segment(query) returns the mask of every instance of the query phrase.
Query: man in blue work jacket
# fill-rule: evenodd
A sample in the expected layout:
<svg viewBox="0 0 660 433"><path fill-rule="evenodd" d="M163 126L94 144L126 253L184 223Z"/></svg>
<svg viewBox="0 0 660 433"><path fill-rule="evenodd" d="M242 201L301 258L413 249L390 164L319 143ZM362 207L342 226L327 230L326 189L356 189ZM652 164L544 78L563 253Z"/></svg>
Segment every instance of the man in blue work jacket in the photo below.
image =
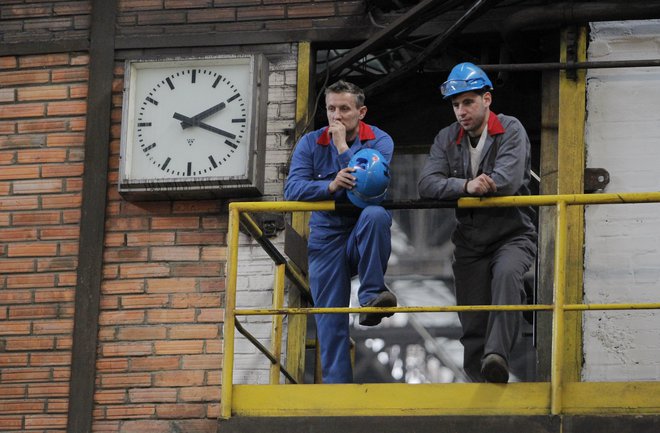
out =
<svg viewBox="0 0 660 433"><path fill-rule="evenodd" d="M381 206L371 205L364 208L359 214L321 211L313 212L310 221L310 233L308 243L309 280L315 307L348 307L352 276L358 275L360 280L358 298L361 306L378 307L392 307L397 305L396 297L385 287L384 278L391 249L391 214ZM340 202L347 201L347 192L356 186L355 169L348 164L355 153L364 148L379 150L389 164L393 153L393 141L387 133L362 121L367 111L363 90L351 83L340 81L326 88L325 97L328 126L307 134L300 139L295 148L285 189L285 199L304 201L334 200ZM350 353L349 319L347 314L316 314L316 321L321 357L323 383L349 383L353 381ZM360 325L373 326L393 313L360 314Z"/></svg>
<svg viewBox="0 0 660 433"><path fill-rule="evenodd" d="M454 200L463 197L529 195L530 170L531 166L530 143L525 129L516 118L491 112L492 83L483 70L471 63L461 63L453 68L447 80L440 88L445 100L450 98L457 121L440 131L435 138L418 183L420 197L429 199ZM452 240L455 246L453 268L457 305L502 305L521 304L524 298L524 275L533 263L536 252L536 230L533 222L534 212L531 207L497 207L493 208L456 209L457 226L452 235ZM464 369L473 381L481 382L506 383L509 379L509 356L519 331L520 312L500 312L464 312L459 314L463 332L461 339L464 349Z"/></svg>

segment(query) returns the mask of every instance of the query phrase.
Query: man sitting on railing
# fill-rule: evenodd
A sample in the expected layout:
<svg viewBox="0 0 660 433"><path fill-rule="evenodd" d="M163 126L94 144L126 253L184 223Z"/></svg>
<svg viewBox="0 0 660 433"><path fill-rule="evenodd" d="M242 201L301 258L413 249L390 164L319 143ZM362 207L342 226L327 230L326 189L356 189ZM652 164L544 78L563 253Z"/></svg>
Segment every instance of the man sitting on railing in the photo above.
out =
<svg viewBox="0 0 660 433"><path fill-rule="evenodd" d="M359 275L360 285L358 296L361 305L372 307L393 307L397 305L396 297L385 287L384 276L391 250L391 214L380 206L370 205L368 197L361 213L312 212L308 245L309 280L315 307L349 307L352 275ZM313 201L328 200L347 201L347 191L351 191L356 185L355 169L348 164L361 149L377 150L389 164L393 151L393 141L386 132L362 122L367 110L362 89L350 83L340 81L326 88L325 97L328 126L304 135L297 144L293 154L288 178L285 187L285 200ZM347 314L316 314L316 320L321 356L323 383L349 383L353 381L350 353L349 323ZM375 326L392 313L360 314L360 324L367 326Z"/></svg>
<svg viewBox="0 0 660 433"><path fill-rule="evenodd" d="M452 200L469 196L490 196L529 195L530 167L530 143L525 129L516 118L490 112L492 84L483 70L470 63L463 63L454 67L441 89L444 99L450 98L457 121L440 131L436 136L418 183L420 197L429 199ZM531 207L503 207L499 208L456 209L458 224L452 236L455 247L453 268L457 305L502 305L521 304L524 297L524 276L534 261L537 237L533 217L534 213ZM518 334L521 313L517 312L467 312L459 314L463 331L461 341L464 347L464 369L472 380L505 383L509 380L509 355Z"/></svg>

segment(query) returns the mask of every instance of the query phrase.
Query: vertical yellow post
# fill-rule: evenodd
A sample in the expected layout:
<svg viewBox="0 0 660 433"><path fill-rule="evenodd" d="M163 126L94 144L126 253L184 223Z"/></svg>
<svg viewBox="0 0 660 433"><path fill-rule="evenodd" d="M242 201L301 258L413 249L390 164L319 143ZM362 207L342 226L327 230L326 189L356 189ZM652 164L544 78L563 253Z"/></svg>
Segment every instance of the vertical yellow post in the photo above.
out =
<svg viewBox="0 0 660 433"><path fill-rule="evenodd" d="M555 248L554 285L554 296L552 340L551 385L551 412L554 416L560 414L562 410L562 399L563 383L562 370L564 354L564 313L567 255L567 242L568 230L567 207L566 202L558 201L556 208L557 214Z"/></svg>
<svg viewBox="0 0 660 433"><path fill-rule="evenodd" d="M223 339L224 343L223 354L222 386L221 391L221 410L220 417L226 419L231 418L232 402L233 380L234 348L234 339L235 333L234 312L236 305L236 295L238 260L239 234L239 213L232 202L229 206L228 241L229 252L227 266L227 284L225 290L225 318L223 332Z"/></svg>
<svg viewBox="0 0 660 433"><path fill-rule="evenodd" d="M559 75L559 106L558 155L558 183L557 194L584 194L585 146L584 139L586 111L586 70L573 71L574 77L564 70ZM584 206L569 206L566 212L568 234L565 260L561 263L565 267L565 294L567 303L581 303L583 292ZM561 369L565 381L575 382L580 380L582 360L582 316L578 313L570 313L564 318L565 336L562 360L562 365L553 367ZM580 26L575 37L576 61L586 61L586 43L587 33L586 28ZM561 62L567 61L567 52L572 43L569 30L563 30L561 37Z"/></svg>
<svg viewBox="0 0 660 433"><path fill-rule="evenodd" d="M270 384L279 384L280 370L283 327L283 315L273 315L272 319L271 338L271 351L273 355L279 362L270 365ZM286 264L281 264L276 267L273 295L273 308L276 309L282 308L284 303L284 290L285 274Z"/></svg>
<svg viewBox="0 0 660 433"><path fill-rule="evenodd" d="M311 98L310 76L313 72L312 63L312 54L310 42L299 42L298 48L297 89L296 112L296 123L295 138L296 142L305 132L312 114L310 103ZM307 315L293 315L288 317L287 326L287 345L286 349L287 369L299 383L303 383L305 364L305 346L307 322ZM306 235L308 224L309 212L292 212L291 227L306 239ZM304 301L296 290L289 290L288 303L290 307L297 307L304 306Z"/></svg>

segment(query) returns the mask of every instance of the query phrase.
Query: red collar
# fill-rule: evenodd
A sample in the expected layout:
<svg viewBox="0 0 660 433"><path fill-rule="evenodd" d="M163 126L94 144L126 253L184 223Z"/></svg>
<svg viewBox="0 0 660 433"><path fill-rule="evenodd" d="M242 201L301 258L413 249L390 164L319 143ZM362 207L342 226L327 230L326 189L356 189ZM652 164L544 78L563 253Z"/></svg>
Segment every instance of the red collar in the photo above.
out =
<svg viewBox="0 0 660 433"><path fill-rule="evenodd" d="M372 128L364 122L360 121L359 126L358 136L361 142L369 140L375 139L375 134ZM321 134L317 140L317 144L324 146L329 145L331 140L328 131L328 127L325 127Z"/></svg>
<svg viewBox="0 0 660 433"><path fill-rule="evenodd" d="M505 131L499 119L495 113L490 112L487 126L487 130L488 134L492 136L494 135L503 134ZM462 139L465 134L465 130L461 126L459 133L457 137L456 143L457 145L461 143Z"/></svg>

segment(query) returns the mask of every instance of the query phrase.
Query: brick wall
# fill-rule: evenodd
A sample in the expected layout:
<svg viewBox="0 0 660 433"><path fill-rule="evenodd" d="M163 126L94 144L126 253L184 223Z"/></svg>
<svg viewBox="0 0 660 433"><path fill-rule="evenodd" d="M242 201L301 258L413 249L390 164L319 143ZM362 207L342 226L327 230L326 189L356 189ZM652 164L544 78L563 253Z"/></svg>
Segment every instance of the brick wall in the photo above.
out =
<svg viewBox="0 0 660 433"><path fill-rule="evenodd" d="M81 193L81 181L86 105L88 55L81 53L65 53L49 55L0 57L0 401L0 430L62 430L66 425L67 401L72 339L73 302L76 280Z"/></svg>
<svg viewBox="0 0 660 433"><path fill-rule="evenodd" d="M89 29L91 2L87 0L43 1L36 2L27 0L3 0L0 4L0 43L47 41L88 36Z"/></svg>

